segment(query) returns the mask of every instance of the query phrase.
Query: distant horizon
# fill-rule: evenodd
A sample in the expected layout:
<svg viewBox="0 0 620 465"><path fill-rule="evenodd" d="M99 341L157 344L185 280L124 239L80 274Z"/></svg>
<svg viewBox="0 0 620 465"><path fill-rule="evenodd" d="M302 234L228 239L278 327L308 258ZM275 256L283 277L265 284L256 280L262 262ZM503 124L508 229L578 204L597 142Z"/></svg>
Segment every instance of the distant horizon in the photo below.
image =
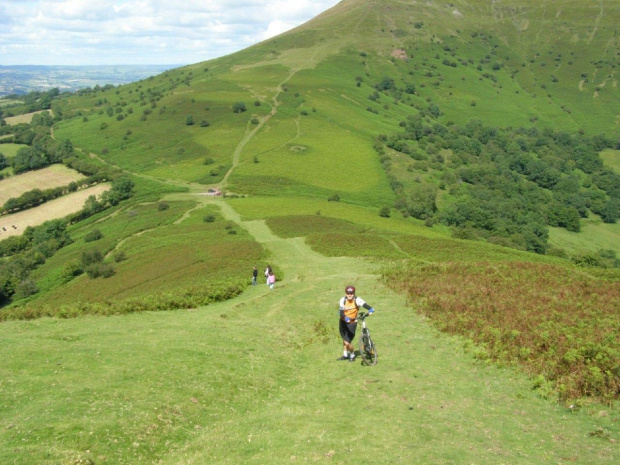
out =
<svg viewBox="0 0 620 465"><path fill-rule="evenodd" d="M0 68L33 67L45 67L49 68L54 67L70 68L77 67L146 67L163 67L167 66L172 67L177 67L188 66L194 63L173 64L165 63L141 64L129 64L118 63L114 64L89 64L85 65L67 64L56 64L52 65L44 64L26 64L6 65L0 64Z"/></svg>
<svg viewBox="0 0 620 465"><path fill-rule="evenodd" d="M32 91L47 91L54 88L64 91L75 91L85 88L109 85L122 85L138 81L184 66L176 64L137 64L91 65L31 65L0 65L0 98L10 95L22 95Z"/></svg>

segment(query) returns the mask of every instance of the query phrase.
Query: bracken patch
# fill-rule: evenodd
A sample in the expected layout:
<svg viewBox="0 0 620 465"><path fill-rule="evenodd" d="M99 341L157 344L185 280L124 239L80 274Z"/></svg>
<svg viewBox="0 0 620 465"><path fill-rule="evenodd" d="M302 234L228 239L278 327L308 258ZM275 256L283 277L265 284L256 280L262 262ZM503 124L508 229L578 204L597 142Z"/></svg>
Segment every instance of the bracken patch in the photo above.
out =
<svg viewBox="0 0 620 465"><path fill-rule="evenodd" d="M565 400L583 397L591 397L608 402L620 399L620 315L617 311L617 304L620 300L620 283L599 280L577 270L551 265L524 263L484 263L453 263L404 268L390 273L387 277L393 287L406 292L420 310L426 315L443 331L464 336L483 348L484 357L497 362L520 365L532 376L552 383L559 399Z"/></svg>

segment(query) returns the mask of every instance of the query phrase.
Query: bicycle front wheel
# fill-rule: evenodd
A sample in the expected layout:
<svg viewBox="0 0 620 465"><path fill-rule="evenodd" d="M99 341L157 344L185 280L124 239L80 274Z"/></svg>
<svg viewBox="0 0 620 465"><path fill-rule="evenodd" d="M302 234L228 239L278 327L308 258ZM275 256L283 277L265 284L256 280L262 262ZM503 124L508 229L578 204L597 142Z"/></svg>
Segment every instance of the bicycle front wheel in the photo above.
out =
<svg viewBox="0 0 620 465"><path fill-rule="evenodd" d="M369 335L363 335L359 341L359 346L360 354L362 358L362 363L372 366L377 364L377 350L375 345Z"/></svg>

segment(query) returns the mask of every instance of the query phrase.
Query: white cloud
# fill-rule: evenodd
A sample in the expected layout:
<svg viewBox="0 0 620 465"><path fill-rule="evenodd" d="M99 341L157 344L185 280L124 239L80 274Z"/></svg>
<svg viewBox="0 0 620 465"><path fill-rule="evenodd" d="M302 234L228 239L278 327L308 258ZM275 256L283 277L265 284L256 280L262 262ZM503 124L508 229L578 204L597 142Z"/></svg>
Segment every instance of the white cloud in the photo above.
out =
<svg viewBox="0 0 620 465"><path fill-rule="evenodd" d="M296 23L286 22L279 20L275 20L270 22L262 36L261 40L265 40L269 38L273 37L286 31L291 29L297 25Z"/></svg>
<svg viewBox="0 0 620 465"><path fill-rule="evenodd" d="M175 2L168 0L116 0L109 2L96 2L92 0L3 0L0 10L0 65L33 64L59 65L116 64L189 64L228 54L279 34L299 25L338 3L338 0L186 0Z"/></svg>

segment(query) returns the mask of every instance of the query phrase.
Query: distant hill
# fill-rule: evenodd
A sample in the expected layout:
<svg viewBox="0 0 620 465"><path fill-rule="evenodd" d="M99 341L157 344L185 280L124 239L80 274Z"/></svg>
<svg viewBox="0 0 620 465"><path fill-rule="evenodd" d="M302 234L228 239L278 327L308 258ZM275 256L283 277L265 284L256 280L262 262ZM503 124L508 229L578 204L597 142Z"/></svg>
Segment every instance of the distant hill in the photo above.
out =
<svg viewBox="0 0 620 465"><path fill-rule="evenodd" d="M211 187L241 199L236 206L245 218L268 220L282 216L309 215L345 219L358 224L343 233L337 226L329 235L313 240L342 244L335 253L386 256L402 254L389 236L373 236L364 229L369 224L378 230L455 239L475 239L474 245L503 245L502 253L526 251L589 263L614 263L620 251L620 175L615 171L620 120L618 1L602 0L540 2L536 0L494 1L485 0L416 2L393 0L344 0L312 20L292 30L231 55L170 70L125 85L92 87L72 94L46 95L54 119L42 117L31 130L3 128L5 141L33 146L19 157L22 164L59 157L54 145L63 142L76 153L63 157L74 165L122 172L134 182L134 206L124 205L129 213L110 217L103 253L127 247L126 237L148 228L163 234L158 222L196 205L196 197L168 198L173 191L203 194ZM177 261L176 232L162 239L168 246L147 258L135 251L141 262L119 262L118 275L89 290L91 300L143 296L157 289L169 291L185 287L189 279L183 268L173 276L149 276L158 261ZM63 304L74 299L81 282L62 282L62 259L79 257L86 245L74 241L32 274L41 289L29 299ZM236 275L235 248L211 252ZM70 226L75 237L86 236L94 228L94 221ZM206 208L194 219L197 232L214 213ZM209 263L195 257L197 246L186 247L188 263ZM225 236L226 242L243 239L241 232ZM445 248L462 247L461 242L447 242ZM323 223L313 234L330 232ZM18 105L4 110L17 114ZM53 137L43 133L53 126ZM148 237L135 236L136 244ZM165 202L159 211L154 202Z"/></svg>
<svg viewBox="0 0 620 465"><path fill-rule="evenodd" d="M160 73L173 67L169 65L108 65L86 66L37 66L33 65L15 66L0 66L0 97L13 94L20 95L33 91L46 91L53 88L57 88L61 91L74 91L88 87L103 86L107 84L116 85L125 84L143 79Z"/></svg>

